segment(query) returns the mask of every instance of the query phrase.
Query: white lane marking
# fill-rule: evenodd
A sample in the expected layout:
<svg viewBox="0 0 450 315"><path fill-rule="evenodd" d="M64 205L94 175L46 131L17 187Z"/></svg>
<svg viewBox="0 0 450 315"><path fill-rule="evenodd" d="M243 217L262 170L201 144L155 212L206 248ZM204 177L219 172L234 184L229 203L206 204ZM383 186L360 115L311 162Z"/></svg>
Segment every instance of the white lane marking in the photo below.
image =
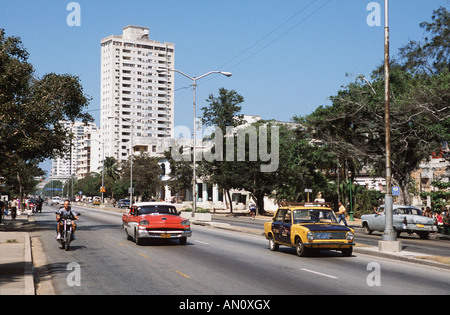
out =
<svg viewBox="0 0 450 315"><path fill-rule="evenodd" d="M209 243L197 240L194 241L205 245L209 245Z"/></svg>
<svg viewBox="0 0 450 315"><path fill-rule="evenodd" d="M330 278L335 279L337 279L337 277L322 273L306 269L302 268L301 270L315 274Z"/></svg>

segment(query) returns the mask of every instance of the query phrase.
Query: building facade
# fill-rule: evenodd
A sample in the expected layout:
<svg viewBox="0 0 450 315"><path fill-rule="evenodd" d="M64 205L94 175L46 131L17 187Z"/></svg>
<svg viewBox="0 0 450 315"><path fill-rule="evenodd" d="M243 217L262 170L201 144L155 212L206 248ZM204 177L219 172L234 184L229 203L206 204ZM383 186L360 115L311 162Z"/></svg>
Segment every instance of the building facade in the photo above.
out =
<svg viewBox="0 0 450 315"><path fill-rule="evenodd" d="M136 26L128 26L123 29L123 35L113 35L101 40L101 122L102 138L105 143L105 157L115 157L119 162L127 160L134 152L155 152L160 139L173 137L174 127L174 85L173 72L162 72L158 73L158 69L173 69L175 65L175 49L174 44L154 41L149 38L149 28Z"/></svg>
<svg viewBox="0 0 450 315"><path fill-rule="evenodd" d="M51 178L67 178L73 175L77 177L81 168L84 171L89 171L87 164L90 160L90 156L85 156L86 152L85 150L84 139L85 135L94 133L98 131L97 126L93 123L85 123L77 121L76 122L64 121L62 124L69 134L73 135L72 141L69 145L70 147L67 154L60 158L53 159L52 161Z"/></svg>

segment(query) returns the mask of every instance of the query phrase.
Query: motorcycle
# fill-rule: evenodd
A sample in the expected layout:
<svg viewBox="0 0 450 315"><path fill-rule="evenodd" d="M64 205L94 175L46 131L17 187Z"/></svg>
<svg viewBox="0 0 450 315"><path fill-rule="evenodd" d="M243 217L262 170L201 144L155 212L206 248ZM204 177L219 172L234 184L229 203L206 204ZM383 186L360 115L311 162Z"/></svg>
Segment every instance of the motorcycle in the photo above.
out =
<svg viewBox="0 0 450 315"><path fill-rule="evenodd" d="M74 235L72 222L75 221L71 218L66 217L62 219L61 218L62 226L60 227L61 237L61 238L56 241L61 244L61 249L65 249L67 251L69 250L71 242L73 241L73 235ZM81 214L77 213L77 217Z"/></svg>

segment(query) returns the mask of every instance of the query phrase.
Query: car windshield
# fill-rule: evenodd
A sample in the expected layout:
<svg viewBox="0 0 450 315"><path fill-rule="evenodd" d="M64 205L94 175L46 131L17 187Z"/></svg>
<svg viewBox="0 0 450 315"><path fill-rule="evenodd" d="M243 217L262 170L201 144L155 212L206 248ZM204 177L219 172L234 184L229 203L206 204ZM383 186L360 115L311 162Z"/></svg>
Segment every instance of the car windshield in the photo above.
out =
<svg viewBox="0 0 450 315"><path fill-rule="evenodd" d="M175 207L171 206L161 205L153 205L151 206L146 206L138 207L137 209L138 211L138 215L159 214L168 214L177 215L178 213Z"/></svg>
<svg viewBox="0 0 450 315"><path fill-rule="evenodd" d="M326 209L299 209L293 211L293 215L294 223L337 223L336 219L332 210Z"/></svg>

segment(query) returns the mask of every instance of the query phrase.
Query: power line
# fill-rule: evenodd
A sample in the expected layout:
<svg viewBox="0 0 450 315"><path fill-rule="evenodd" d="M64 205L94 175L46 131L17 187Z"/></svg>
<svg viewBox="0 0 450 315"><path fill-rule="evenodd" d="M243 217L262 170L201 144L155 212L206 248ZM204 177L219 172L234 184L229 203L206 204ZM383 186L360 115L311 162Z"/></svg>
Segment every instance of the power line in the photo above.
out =
<svg viewBox="0 0 450 315"><path fill-rule="evenodd" d="M252 58L278 41L299 26L305 22L310 18L316 14L332 0L328 0L319 7L297 23L270 42L250 55L227 69L230 70L238 66ZM234 57L216 69L222 69L233 61L237 59L269 37L271 35L287 24L306 10L319 0L313 0L304 7L297 12L292 16L268 33L262 37L254 43ZM203 81L203 84L217 77L214 75L209 78ZM190 87L186 87L175 90L175 93L188 88ZM180 94L182 94L186 91L184 91Z"/></svg>
<svg viewBox="0 0 450 315"><path fill-rule="evenodd" d="M315 10L286 31L267 44L239 62L226 69L230 70L238 66L247 61L256 55L269 47L292 31L300 25L305 22L310 18L317 13L332 0L328 0ZM237 55L218 68L219 69L223 69L227 65L241 56L269 37L271 35L294 19L318 1L319 0L314 0L308 4L289 18L284 22L262 37L254 43ZM202 82L203 84L215 78L217 76L213 76L207 79Z"/></svg>
<svg viewBox="0 0 450 315"><path fill-rule="evenodd" d="M241 61L234 65L229 68L230 70L245 62L253 57L262 51L269 47L292 31L300 25L307 21L308 19L317 13L330 2L331 2L331 0L327 0L325 3L308 15L303 19L290 28L286 31L270 42L249 56ZM264 37L265 38L274 32L271 32L270 34ZM312 3L311 3L307 6L309 7ZM294 16L296 16L300 13L299 11L299 13ZM286 21L283 25L287 23ZM281 26L277 28L277 29L281 27ZM302 13L304 10L303 8ZM290 20L293 18L289 19Z"/></svg>
<svg viewBox="0 0 450 315"><path fill-rule="evenodd" d="M240 53L224 64L221 66L217 69L221 69L233 61L241 56L254 47L274 33L279 29L288 23L293 19L303 12L313 4L319 0L313 0L313 1L308 4L308 5L304 7L299 11L284 22L265 35Z"/></svg>

